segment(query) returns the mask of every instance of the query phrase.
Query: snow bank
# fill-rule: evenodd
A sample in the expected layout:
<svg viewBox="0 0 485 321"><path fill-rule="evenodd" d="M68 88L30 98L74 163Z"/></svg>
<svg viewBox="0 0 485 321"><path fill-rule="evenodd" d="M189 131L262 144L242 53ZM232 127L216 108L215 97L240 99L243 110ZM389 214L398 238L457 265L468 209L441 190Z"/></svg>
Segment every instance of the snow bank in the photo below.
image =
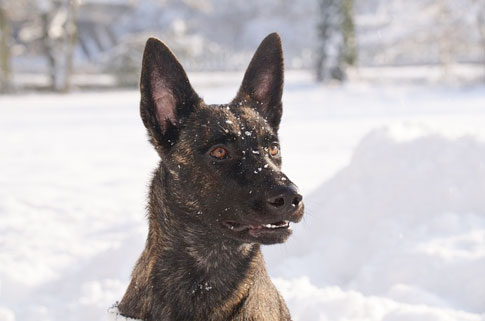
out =
<svg viewBox="0 0 485 321"><path fill-rule="evenodd" d="M484 320L479 316L469 313L443 308L436 308L421 304L413 305L399 302L386 298L371 296L366 296L356 291L346 291L336 286L319 288L311 284L307 277L303 277L295 280L274 279L275 283L286 299L293 316L294 321L349 321L353 320L378 321L477 321Z"/></svg>
<svg viewBox="0 0 485 321"><path fill-rule="evenodd" d="M449 139L436 135L423 136L408 141L394 138L389 129L379 129L368 134L357 147L349 165L306 198L307 216L303 223L296 226L294 235L283 248L272 247L266 251L272 275L286 279L308 276L308 280L276 281L286 295L296 320L477 320L485 316L485 209L485 144L470 137ZM459 313L462 309L476 314Z"/></svg>
<svg viewBox="0 0 485 321"><path fill-rule="evenodd" d="M0 321L15 321L15 316L13 312L7 308L0 306Z"/></svg>

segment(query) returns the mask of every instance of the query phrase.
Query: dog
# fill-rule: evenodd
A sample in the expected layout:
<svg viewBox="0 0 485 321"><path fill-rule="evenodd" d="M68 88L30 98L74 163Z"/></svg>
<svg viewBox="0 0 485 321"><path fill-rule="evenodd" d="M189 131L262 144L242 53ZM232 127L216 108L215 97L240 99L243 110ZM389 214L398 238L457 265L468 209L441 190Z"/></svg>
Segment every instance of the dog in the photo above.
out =
<svg viewBox="0 0 485 321"><path fill-rule="evenodd" d="M118 307L119 313L126 317L148 321L190 321L255 320L274 321L291 320L287 306L268 276L259 245L282 243L291 235L290 222L300 222L304 212L302 198L296 186L281 170L281 154L277 135L282 114L283 56L280 36L274 32L263 40L250 62L237 95L229 104L207 105L194 91L183 68L169 48L158 39L149 38L144 49L140 86L141 95L140 112L150 140L161 159L151 182L147 206L149 230L145 248L135 266L130 283Z"/></svg>

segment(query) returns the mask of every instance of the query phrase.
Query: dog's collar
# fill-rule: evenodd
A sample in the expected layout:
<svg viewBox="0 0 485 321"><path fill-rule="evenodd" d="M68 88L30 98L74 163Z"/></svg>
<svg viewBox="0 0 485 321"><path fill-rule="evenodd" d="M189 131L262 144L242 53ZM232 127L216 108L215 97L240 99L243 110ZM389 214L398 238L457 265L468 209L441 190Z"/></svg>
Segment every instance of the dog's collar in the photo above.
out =
<svg viewBox="0 0 485 321"><path fill-rule="evenodd" d="M135 319L123 316L124 315L121 315L116 305L108 309L108 321L143 321L141 320Z"/></svg>

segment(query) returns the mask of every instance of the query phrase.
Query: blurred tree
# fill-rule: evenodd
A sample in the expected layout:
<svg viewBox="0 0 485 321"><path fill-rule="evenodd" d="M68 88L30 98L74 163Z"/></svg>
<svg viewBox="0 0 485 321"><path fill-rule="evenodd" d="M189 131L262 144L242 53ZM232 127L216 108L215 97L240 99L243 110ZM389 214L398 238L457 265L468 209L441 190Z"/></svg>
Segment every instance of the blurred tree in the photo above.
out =
<svg viewBox="0 0 485 321"><path fill-rule="evenodd" d="M342 59L346 64L354 66L357 61L357 51L355 35L354 12L354 5L353 0L342 0L342 22L343 44Z"/></svg>
<svg viewBox="0 0 485 321"><path fill-rule="evenodd" d="M10 36L10 32L8 14L6 7L6 4L3 0L0 4L0 72L0 91L5 93L11 89L11 78L10 55L11 57L9 42Z"/></svg>
<svg viewBox="0 0 485 321"><path fill-rule="evenodd" d="M45 55L47 59L49 76L51 81L51 89L56 91L65 92L70 91L70 83L73 66L73 53L76 42L76 18L77 0L52 0L50 3L40 2L38 8L40 11L42 34L41 39Z"/></svg>
<svg viewBox="0 0 485 321"><path fill-rule="evenodd" d="M478 3L477 18L477 24L481 42L482 52L482 58L483 78L484 82L485 80L485 0L476 0L477 5Z"/></svg>
<svg viewBox="0 0 485 321"><path fill-rule="evenodd" d="M442 71L442 80L452 80L456 75L456 66L461 63L478 63L477 54L480 50L480 36L483 23L480 18L483 14L485 4L485 0L463 0L459 2L455 0L439 0L426 3L420 8L426 15L430 32L424 32L422 33L425 46L430 48L436 53L437 61L441 67ZM477 22L479 27L474 29ZM410 42L417 40L410 38ZM476 57L470 56L471 52Z"/></svg>
<svg viewBox="0 0 485 321"><path fill-rule="evenodd" d="M447 0L440 0L435 3L436 9L435 22L438 26L437 30L439 54L439 62L443 69L443 73L444 77L450 77L450 66L457 61L457 48L456 44L460 42L460 35L458 25L459 17L454 14L452 9L453 9L451 1Z"/></svg>
<svg viewBox="0 0 485 321"><path fill-rule="evenodd" d="M335 33L335 24L336 26L335 18L338 14L336 0L319 0L319 9L320 21L317 27L318 41L316 67L316 77L318 81L322 81L327 78L329 66L329 54L331 38Z"/></svg>
<svg viewBox="0 0 485 321"><path fill-rule="evenodd" d="M316 77L318 81L322 81L326 79L332 79L342 81L346 78L346 68L351 65L355 65L357 58L357 51L355 37L354 12L353 0L319 0L319 6L320 22L317 27L319 42L316 63Z"/></svg>

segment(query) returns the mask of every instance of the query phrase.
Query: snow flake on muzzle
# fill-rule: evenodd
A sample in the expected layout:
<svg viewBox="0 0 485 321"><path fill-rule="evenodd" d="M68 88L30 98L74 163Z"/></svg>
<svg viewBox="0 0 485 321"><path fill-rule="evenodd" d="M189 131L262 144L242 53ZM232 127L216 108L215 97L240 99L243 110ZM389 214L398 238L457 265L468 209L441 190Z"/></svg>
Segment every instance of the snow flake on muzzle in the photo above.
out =
<svg viewBox="0 0 485 321"><path fill-rule="evenodd" d="M107 320L110 321L143 321L141 320L135 319L123 316L118 309L117 305L115 305L108 309L108 316Z"/></svg>

